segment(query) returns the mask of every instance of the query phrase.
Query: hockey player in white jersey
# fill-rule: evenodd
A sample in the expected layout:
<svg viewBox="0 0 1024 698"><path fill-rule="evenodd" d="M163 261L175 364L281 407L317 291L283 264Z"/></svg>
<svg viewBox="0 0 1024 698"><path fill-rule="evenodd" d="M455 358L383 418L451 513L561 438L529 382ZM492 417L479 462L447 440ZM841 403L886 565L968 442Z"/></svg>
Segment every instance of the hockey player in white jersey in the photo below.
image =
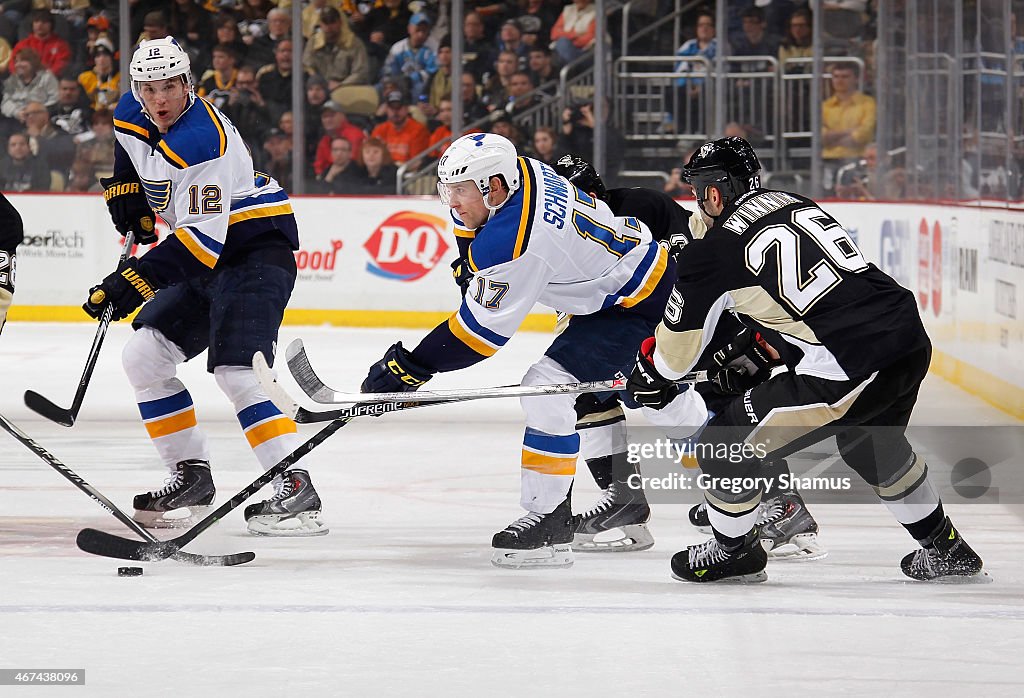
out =
<svg viewBox="0 0 1024 698"><path fill-rule="evenodd" d="M293 421L276 408L261 388L250 366L254 351L273 356L279 326L297 274L293 252L298 246L298 231L287 195L273 178L254 171L250 154L232 123L211 104L195 96L188 56L172 37L141 42L130 63L131 90L122 96L113 115L117 142L113 177L102 181L112 220L122 234L132 231L141 244L157 243L153 220L158 213L174 232L139 258L131 257L90 291L84 310L97 318L110 303L114 319L122 319L152 298L132 322L136 331L123 350L123 367L135 392L143 422L170 475L164 487L135 497L136 520L149 527L189 526L215 499L207 439L197 425L193 399L176 375L176 366L208 350L207 367L232 403L245 436L263 468L270 468L302 443ZM321 504L305 470L292 469L275 481L276 495L244 510L249 532L260 535L316 535L328 532L319 519Z"/></svg>
<svg viewBox="0 0 1024 698"><path fill-rule="evenodd" d="M460 308L410 351L397 342L370 370L361 388L367 392L415 390L438 372L462 369L495 354L508 340L537 302L572 316L567 327L523 377L524 385L609 379L630 365L635 342L656 325L671 286L672 264L666 250L653 241L649 230L634 218L616 218L604 202L580 191L543 162L518 156L512 142L495 134L470 134L453 142L438 163L439 193L454 219L456 236L470 240L466 255L472 277ZM572 565L573 524L570 497L580 444L573 394L522 399L526 420L521 463L521 504L528 512L493 537L493 564L505 567Z"/></svg>

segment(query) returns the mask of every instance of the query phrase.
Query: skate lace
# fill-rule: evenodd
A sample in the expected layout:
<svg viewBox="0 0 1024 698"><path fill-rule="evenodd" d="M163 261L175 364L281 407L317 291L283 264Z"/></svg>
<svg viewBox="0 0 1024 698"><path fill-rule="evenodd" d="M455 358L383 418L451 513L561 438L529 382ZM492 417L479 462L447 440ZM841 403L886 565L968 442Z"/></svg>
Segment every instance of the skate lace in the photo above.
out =
<svg viewBox="0 0 1024 698"><path fill-rule="evenodd" d="M522 530L529 528L538 523L542 520L544 514L533 512L529 512L528 514L513 522L508 527L509 529Z"/></svg>
<svg viewBox="0 0 1024 698"><path fill-rule="evenodd" d="M723 561L728 557L727 553L720 547L716 539L713 538L700 545L689 548L689 566L693 569L710 566L715 563Z"/></svg>
<svg viewBox="0 0 1024 698"><path fill-rule="evenodd" d="M583 514L583 518L590 518L603 513L612 507L617 497L616 484L612 483L604 492L601 498L588 510Z"/></svg>
<svg viewBox="0 0 1024 698"><path fill-rule="evenodd" d="M929 576L936 571L933 559L933 552L926 549L917 550L911 563L911 571L915 573L922 574Z"/></svg>
<svg viewBox="0 0 1024 698"><path fill-rule="evenodd" d="M165 485L161 489L151 492L151 497L160 497L165 496L173 492L181 486L184 478L182 470L176 470L165 479Z"/></svg>
<svg viewBox="0 0 1024 698"><path fill-rule="evenodd" d="M294 487L292 475L286 474L274 481L275 493L268 501L279 501L290 497L294 492Z"/></svg>
<svg viewBox="0 0 1024 698"><path fill-rule="evenodd" d="M782 497L774 497L760 505L756 524L760 526L775 522L783 516L787 509L786 504Z"/></svg>

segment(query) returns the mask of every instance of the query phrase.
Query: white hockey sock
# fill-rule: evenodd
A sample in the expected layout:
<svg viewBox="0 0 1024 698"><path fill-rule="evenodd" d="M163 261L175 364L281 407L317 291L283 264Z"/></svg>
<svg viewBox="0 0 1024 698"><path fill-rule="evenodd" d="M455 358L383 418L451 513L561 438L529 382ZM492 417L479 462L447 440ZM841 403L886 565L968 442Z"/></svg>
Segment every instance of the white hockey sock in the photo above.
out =
<svg viewBox="0 0 1024 698"><path fill-rule="evenodd" d="M218 385L233 403L239 423L258 460L264 469L270 469L302 443L294 421L282 413L264 392L251 368L235 366L221 366L215 368L214 374Z"/></svg>
<svg viewBox="0 0 1024 698"><path fill-rule="evenodd" d="M161 459L171 471L177 463L184 460L210 460L206 437L198 427L192 398L180 380L175 377L177 365L185 360L184 354L160 333L148 327L143 327L135 333L125 346L122 355L124 371L133 387L143 422Z"/></svg>

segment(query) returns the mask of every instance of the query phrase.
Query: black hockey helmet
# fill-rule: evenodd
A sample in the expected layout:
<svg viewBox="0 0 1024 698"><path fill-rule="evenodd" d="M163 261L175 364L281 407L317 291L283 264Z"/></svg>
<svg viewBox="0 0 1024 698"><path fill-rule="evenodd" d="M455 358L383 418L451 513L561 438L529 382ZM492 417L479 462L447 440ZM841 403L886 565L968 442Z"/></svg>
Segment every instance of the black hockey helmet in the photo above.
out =
<svg viewBox="0 0 1024 698"><path fill-rule="evenodd" d="M729 203L750 190L760 186L759 174L761 165L751 145L742 137L727 137L705 143L696 151L682 170L682 178L694 187L697 199L702 209L707 187L713 185L719 190L725 203Z"/></svg>
<svg viewBox="0 0 1024 698"><path fill-rule="evenodd" d="M606 188L601 178L591 163L584 159L571 154L567 154L558 159L554 166L556 173L567 179L579 189L588 193L594 193L598 198L603 200L606 195Z"/></svg>

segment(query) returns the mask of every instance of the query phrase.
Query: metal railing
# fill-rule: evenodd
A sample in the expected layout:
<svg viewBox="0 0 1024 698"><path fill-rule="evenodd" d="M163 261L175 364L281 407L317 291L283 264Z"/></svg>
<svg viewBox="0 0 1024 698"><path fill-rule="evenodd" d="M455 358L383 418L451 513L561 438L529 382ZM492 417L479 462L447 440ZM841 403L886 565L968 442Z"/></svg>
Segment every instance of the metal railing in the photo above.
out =
<svg viewBox="0 0 1024 698"><path fill-rule="evenodd" d="M684 61L677 56L626 56L615 60L613 74L614 117L625 133L627 142L674 142L681 136L691 137L696 140L706 140L709 134L711 97L714 93L707 88L711 83L712 65L706 58L698 56L686 57Z"/></svg>

